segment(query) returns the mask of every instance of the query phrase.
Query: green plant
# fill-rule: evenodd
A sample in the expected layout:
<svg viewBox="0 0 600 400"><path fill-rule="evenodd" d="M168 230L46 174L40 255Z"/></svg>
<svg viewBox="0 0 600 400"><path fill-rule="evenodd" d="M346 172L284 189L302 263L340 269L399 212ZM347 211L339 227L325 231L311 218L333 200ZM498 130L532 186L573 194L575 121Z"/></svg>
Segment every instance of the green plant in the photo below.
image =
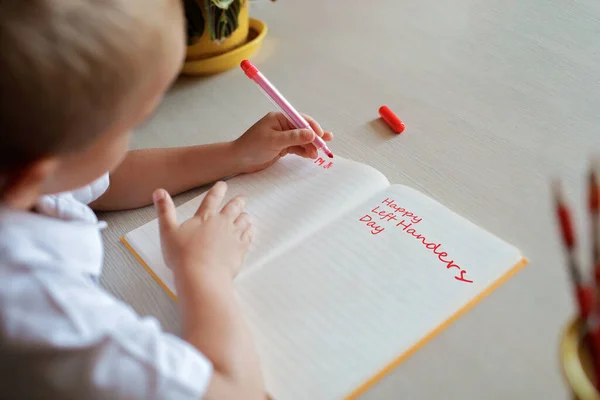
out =
<svg viewBox="0 0 600 400"><path fill-rule="evenodd" d="M239 24L238 19L241 8L246 0L184 0L184 4L187 23L187 39L188 45L192 45L196 43L203 34L207 27L209 35L211 41L220 42L225 40L237 29ZM205 14L201 13L204 9ZM204 15L207 16L206 20Z"/></svg>

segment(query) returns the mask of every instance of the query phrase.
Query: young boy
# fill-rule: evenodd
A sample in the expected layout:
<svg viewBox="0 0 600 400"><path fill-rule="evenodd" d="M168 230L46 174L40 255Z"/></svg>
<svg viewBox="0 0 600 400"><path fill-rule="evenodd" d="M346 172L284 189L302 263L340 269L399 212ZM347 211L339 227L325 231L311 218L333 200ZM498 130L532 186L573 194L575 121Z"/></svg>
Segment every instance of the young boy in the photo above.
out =
<svg viewBox="0 0 600 400"><path fill-rule="evenodd" d="M312 130L295 130L281 114L268 114L234 142L182 148L145 150L126 152L131 130L150 115L177 74L184 55L184 18L180 0L0 0L0 398L31 399L263 399L265 390L253 344L234 299L232 283L252 239L251 219L243 212L246 202L241 196L222 206L227 184L220 182L213 186L193 218L179 225L170 195L238 173L248 173L264 169L289 153L311 158L317 157ZM182 339L163 332L153 318L142 318L96 285L102 266L101 226L88 204L101 211L149 205L153 199L157 210L164 258L175 274L182 320ZM333 138L309 118L314 131L328 141Z"/></svg>

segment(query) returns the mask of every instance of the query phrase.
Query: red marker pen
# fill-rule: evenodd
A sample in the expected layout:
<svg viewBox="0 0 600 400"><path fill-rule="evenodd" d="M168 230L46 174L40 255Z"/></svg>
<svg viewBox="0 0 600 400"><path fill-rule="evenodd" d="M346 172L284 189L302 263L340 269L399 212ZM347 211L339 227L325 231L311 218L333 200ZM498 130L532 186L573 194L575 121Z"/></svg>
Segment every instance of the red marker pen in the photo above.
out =
<svg viewBox="0 0 600 400"><path fill-rule="evenodd" d="M296 128L301 129L309 129L314 131L310 125L279 92L249 60L245 60L241 62L241 67L249 78L255 82L263 92L279 109ZM315 133L314 143L317 148L322 150L329 158L333 158L333 154L328 148L325 141Z"/></svg>

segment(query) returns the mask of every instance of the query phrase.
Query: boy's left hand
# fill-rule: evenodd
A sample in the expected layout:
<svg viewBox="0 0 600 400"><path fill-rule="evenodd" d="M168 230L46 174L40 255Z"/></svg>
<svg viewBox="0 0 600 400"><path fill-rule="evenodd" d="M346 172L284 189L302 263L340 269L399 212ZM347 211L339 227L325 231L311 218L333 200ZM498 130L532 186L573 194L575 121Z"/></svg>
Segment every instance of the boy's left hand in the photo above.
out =
<svg viewBox="0 0 600 400"><path fill-rule="evenodd" d="M239 138L233 142L234 153L240 163L241 173L257 172L272 165L282 157L288 154L295 154L299 156L314 159L318 157L317 149L313 142L315 133L328 143L333 139L333 133L323 131L319 124L309 116L302 114L314 131L307 129L296 129L281 112L273 112L268 114L250 128Z"/></svg>

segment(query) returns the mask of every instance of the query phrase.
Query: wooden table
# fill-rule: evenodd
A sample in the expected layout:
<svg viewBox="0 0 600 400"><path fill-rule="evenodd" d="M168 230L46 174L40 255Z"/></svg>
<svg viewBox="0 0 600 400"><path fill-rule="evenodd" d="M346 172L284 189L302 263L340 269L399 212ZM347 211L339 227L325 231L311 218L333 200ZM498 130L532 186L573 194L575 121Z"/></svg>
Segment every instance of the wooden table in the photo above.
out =
<svg viewBox="0 0 600 400"><path fill-rule="evenodd" d="M567 396L558 361L558 339L574 308L549 198L549 180L555 173L565 179L565 187L574 205L583 206L584 176L590 154L600 150L600 1L528 0L513 1L474 0L400 0L358 1L283 0L254 7L250 13L268 23L269 32L263 47L253 60L292 102L337 135L331 147L335 154L371 164L387 175L391 182L411 185L519 247L532 263L395 370L363 398L379 399L563 399ZM234 139L273 107L238 69L207 79L183 79L174 85L154 119L139 130L134 141L134 147L178 146ZM168 331L177 332L179 324L176 306L118 241L121 235L155 217L153 209L146 209L102 215L111 227L105 232L106 256L103 285L143 315L155 315ZM406 133L396 137L378 120L377 109L385 103L406 122ZM175 198L178 205L200 192L196 190Z"/></svg>

